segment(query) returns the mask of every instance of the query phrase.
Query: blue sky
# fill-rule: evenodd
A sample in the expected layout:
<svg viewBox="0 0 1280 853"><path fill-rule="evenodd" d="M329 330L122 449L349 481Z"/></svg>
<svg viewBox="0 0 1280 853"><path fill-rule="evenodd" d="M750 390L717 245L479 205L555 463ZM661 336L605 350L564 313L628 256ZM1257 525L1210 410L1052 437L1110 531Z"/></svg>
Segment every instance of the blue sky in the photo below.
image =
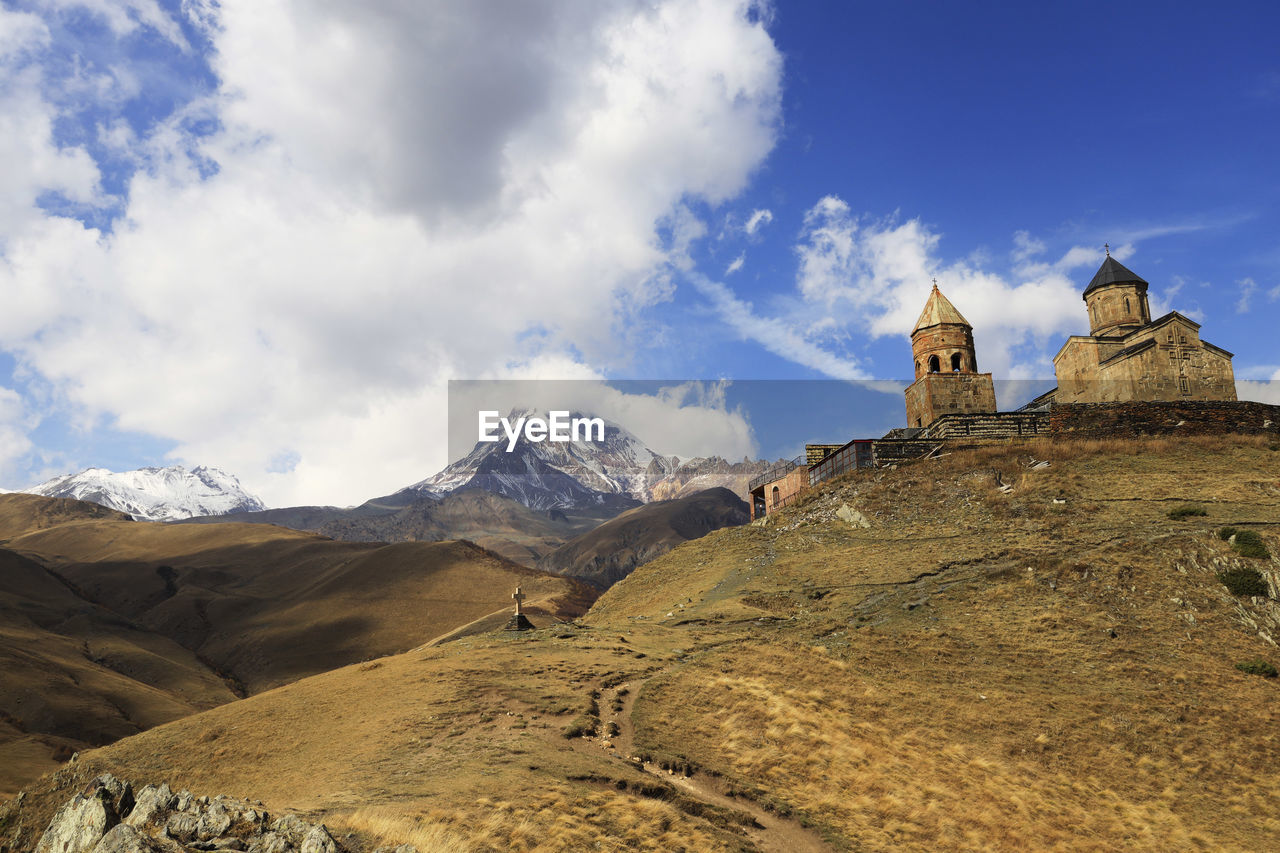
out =
<svg viewBox="0 0 1280 853"><path fill-rule="evenodd" d="M509 378L766 380L909 379L908 332L934 279L974 325L980 366L1000 379L1046 378L1061 340L1086 328L1081 291L1101 261L1103 244L1150 283L1154 311L1178 310L1203 323L1202 337L1234 352L1238 380L1280 380L1272 330L1280 310L1280 57L1275 4L763 3L735 0L620 0L605 2L287 4L244 0L17 0L0 3L0 281L9 307L0 321L0 487L17 488L92 465L213 464L229 469L272 505L356 502L424 478L447 461L447 380ZM723 434L725 455L786 447L762 388L665 395L671 418L654 417L641 437L662 453L702 452ZM902 410L892 390L851 429L876 430ZM803 440L830 440L848 416L815 411ZM722 413L723 431L686 429L690 407ZM1241 385L1242 396L1274 399L1276 385Z"/></svg>

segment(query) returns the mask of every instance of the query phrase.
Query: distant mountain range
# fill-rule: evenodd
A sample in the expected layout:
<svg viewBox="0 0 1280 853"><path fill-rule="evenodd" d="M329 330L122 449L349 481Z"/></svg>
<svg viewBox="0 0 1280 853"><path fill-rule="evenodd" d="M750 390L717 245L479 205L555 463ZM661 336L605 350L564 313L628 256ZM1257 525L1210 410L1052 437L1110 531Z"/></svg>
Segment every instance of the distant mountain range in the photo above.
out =
<svg viewBox="0 0 1280 853"><path fill-rule="evenodd" d="M242 488L236 477L215 468L148 468L119 474L98 467L47 482L27 491L50 497L68 497L94 502L142 520L164 521L268 523L352 542L384 542L469 540L519 563L583 578L602 588L681 541L747 519L740 502L749 480L769 467L765 461L730 462L718 457L687 459L656 453L623 427L606 421L603 442L517 442L510 453L505 442L478 442L471 452L436 474L392 494L374 498L357 507L304 506L269 509ZM708 490L718 490L697 500L683 501ZM613 518L620 522L588 536Z"/></svg>
<svg viewBox="0 0 1280 853"><path fill-rule="evenodd" d="M424 496L440 497L464 488L477 488L511 498L532 509L549 510L607 506L621 512L652 501L680 497L706 488L725 487L744 495L747 481L768 467L769 462L745 460L733 464L719 457L686 459L656 453L623 427L606 420L603 442L520 442L508 453L505 442L491 443L478 442L470 453L438 473L389 497L392 501ZM528 413L512 412L511 418Z"/></svg>
<svg viewBox="0 0 1280 853"><path fill-rule="evenodd" d="M151 467L125 472L114 472L104 468L90 468L75 474L58 477L24 491L48 497L71 498L93 502L128 514L139 520L156 521L172 521L191 517L263 510L266 504L243 488L236 477L218 468L202 466L187 470L179 465L161 468Z"/></svg>

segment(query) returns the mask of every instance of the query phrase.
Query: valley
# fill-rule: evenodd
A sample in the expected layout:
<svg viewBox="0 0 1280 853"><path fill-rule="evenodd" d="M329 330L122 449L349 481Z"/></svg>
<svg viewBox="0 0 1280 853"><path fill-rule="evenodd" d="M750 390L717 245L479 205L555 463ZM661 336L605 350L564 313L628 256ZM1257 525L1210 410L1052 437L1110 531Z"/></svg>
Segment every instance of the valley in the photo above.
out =
<svg viewBox="0 0 1280 853"><path fill-rule="evenodd" d="M0 656L5 661L0 686L0 792L9 792L85 746L99 745L177 718L349 663L401 651L506 607L517 584L529 594L529 609L549 621L581 614L597 594L582 584L528 569L472 544L460 542L347 543L267 525L166 525L131 521L126 516L86 502L13 494L0 496Z"/></svg>

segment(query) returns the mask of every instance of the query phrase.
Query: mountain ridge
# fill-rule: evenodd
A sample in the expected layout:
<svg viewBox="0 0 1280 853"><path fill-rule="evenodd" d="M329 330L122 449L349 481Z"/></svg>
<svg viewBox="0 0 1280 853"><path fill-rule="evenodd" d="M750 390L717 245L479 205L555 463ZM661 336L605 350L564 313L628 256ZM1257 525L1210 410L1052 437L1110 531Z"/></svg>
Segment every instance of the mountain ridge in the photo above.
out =
<svg viewBox="0 0 1280 853"><path fill-rule="evenodd" d="M170 521L197 516L220 515L232 512L265 510L265 504L243 488L237 477L219 468L201 465L188 471L183 466L147 467L120 473L96 466L75 473L56 477L25 490L29 494L88 501L120 511L144 521Z"/></svg>

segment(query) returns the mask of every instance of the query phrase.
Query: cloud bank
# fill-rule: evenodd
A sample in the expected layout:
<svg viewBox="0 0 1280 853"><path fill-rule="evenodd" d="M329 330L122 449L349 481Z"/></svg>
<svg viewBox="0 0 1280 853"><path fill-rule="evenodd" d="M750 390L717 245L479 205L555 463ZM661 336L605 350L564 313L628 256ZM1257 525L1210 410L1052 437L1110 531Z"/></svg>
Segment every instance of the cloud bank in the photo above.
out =
<svg viewBox="0 0 1280 853"><path fill-rule="evenodd" d="M443 465L445 384L448 377L577 376L623 357L620 330L635 313L669 296L669 252L659 228L687 198L715 204L737 195L773 146L778 132L782 59L764 25L768 11L747 0L439 5L387 0L362 4L184 3L181 17L150 3L59 0L30 12L0 11L4 175L0 195L0 283L14 308L0 319L0 343L29 375L80 416L171 440L175 461L223 465L271 503L348 502L395 489ZM213 82L143 128L126 121L129 80L144 93L160 82L129 66L143 43L159 35L183 55L202 50ZM48 35L74 14L97 21L117 40L115 54L78 73L119 91L91 116L75 106ZM59 123L75 119L84 139L60 137ZM116 194L103 189L128 164Z"/></svg>

